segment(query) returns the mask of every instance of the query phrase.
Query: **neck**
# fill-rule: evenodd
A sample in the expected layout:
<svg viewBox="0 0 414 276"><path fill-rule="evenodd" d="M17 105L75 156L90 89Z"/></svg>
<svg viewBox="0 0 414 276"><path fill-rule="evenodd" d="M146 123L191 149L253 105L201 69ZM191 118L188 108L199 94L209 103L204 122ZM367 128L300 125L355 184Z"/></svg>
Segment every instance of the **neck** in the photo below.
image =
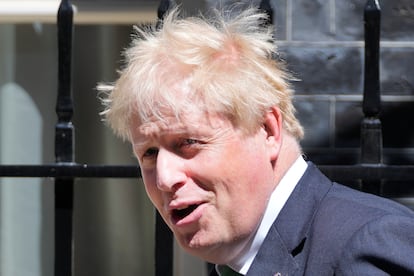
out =
<svg viewBox="0 0 414 276"><path fill-rule="evenodd" d="M289 134L285 132L284 135L280 152L278 157L274 165L275 179L275 188L288 170L302 153L300 146L298 142L294 137Z"/></svg>

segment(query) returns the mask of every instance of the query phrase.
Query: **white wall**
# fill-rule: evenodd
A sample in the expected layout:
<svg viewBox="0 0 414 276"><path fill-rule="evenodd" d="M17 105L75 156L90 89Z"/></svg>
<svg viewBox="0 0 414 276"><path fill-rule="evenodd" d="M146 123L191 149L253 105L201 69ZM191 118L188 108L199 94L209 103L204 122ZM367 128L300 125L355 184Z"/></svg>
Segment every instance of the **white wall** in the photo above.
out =
<svg viewBox="0 0 414 276"><path fill-rule="evenodd" d="M51 275L50 267L52 258L51 250L53 239L43 240L44 233L52 233L50 227L51 215L50 211L43 212L44 208L53 198L43 201L43 195L50 189L50 185L43 185L41 179L33 178L0 178L0 275L31 276ZM44 120L32 96L37 91L23 88L18 82L16 76L19 66L16 51L16 27L9 25L0 25L0 37L1 42L0 50L0 164L39 164L43 162L43 136ZM50 223L44 223L45 219Z"/></svg>

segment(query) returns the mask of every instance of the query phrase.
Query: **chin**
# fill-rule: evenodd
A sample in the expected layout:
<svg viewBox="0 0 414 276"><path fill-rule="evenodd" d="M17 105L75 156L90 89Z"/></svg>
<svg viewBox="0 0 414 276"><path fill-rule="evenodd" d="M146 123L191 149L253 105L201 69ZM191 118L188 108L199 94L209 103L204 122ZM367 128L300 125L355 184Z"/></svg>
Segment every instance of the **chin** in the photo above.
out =
<svg viewBox="0 0 414 276"><path fill-rule="evenodd" d="M179 241L180 246L189 254L196 257L208 262L215 263L215 264L224 263L231 259L232 255L231 251L224 249L227 247L223 246L223 241L211 238L210 239L205 236L201 237L195 235L190 238L184 239L184 242Z"/></svg>

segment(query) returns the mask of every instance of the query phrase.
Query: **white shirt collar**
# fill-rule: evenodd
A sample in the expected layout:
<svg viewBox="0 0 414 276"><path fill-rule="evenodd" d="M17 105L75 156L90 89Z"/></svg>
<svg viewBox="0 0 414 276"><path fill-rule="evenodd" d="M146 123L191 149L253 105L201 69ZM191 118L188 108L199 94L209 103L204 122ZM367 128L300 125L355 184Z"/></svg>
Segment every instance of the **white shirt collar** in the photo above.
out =
<svg viewBox="0 0 414 276"><path fill-rule="evenodd" d="M289 169L283 177L272 193L261 222L255 235L251 239L239 256L228 265L234 270L244 275L246 275L254 259L270 228L277 217L302 176L307 168L307 164L301 155Z"/></svg>

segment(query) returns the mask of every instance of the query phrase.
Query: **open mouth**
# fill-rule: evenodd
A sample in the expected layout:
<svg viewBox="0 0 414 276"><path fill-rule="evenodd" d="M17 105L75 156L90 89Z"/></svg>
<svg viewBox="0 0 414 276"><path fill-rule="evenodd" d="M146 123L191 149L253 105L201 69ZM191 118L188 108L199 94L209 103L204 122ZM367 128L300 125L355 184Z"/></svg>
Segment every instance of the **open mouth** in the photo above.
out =
<svg viewBox="0 0 414 276"><path fill-rule="evenodd" d="M181 220L191 214L199 205L195 204L191 205L188 206L188 207L181 209L174 209L172 212L172 216L174 221L178 221Z"/></svg>

